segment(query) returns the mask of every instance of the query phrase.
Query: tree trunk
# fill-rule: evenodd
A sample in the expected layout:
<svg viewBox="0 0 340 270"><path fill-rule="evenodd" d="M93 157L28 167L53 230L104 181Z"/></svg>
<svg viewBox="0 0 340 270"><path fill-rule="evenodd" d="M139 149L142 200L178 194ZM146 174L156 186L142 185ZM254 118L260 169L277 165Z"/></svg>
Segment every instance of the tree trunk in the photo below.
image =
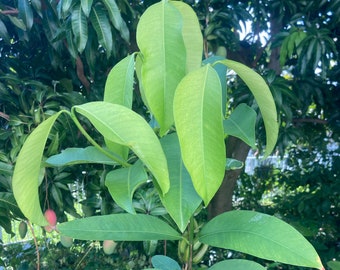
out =
<svg viewBox="0 0 340 270"><path fill-rule="evenodd" d="M208 206L208 219L211 219L216 216L224 212L232 210L232 206L233 192L238 178L240 174L243 169L237 170L230 170L226 171L222 184ZM230 158L236 159L245 163L250 147L239 139L231 136L229 136L226 143L227 157Z"/></svg>

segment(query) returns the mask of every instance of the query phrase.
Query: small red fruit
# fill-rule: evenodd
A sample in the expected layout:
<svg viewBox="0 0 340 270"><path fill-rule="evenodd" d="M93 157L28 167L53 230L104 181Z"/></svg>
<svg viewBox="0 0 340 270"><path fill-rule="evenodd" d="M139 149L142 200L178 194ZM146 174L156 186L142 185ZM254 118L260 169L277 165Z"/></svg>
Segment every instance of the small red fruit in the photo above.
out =
<svg viewBox="0 0 340 270"><path fill-rule="evenodd" d="M103 250L105 254L110 255L113 253L117 245L117 243L112 240L104 240L103 243Z"/></svg>
<svg viewBox="0 0 340 270"><path fill-rule="evenodd" d="M45 217L49 224L53 227L57 224L57 220L56 213L51 209L47 209L44 214Z"/></svg>

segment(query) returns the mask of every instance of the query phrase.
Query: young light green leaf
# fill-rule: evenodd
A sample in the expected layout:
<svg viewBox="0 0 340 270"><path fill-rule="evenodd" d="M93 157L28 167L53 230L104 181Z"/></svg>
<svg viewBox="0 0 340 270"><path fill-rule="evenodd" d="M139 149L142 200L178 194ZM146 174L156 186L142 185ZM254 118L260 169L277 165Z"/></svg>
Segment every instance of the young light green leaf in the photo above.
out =
<svg viewBox="0 0 340 270"><path fill-rule="evenodd" d="M275 146L278 136L278 131L279 127L277 119L277 113L274 100L268 86L262 77L257 73L243 64L230 60L224 60L216 62L226 65L229 68L235 71L246 84L254 96L257 103L260 109L264 123L266 132L266 143L265 158L271 153Z"/></svg>
<svg viewBox="0 0 340 270"><path fill-rule="evenodd" d="M235 211L227 212L216 217L210 221L204 226L199 234L199 240L203 243L208 244L212 246L230 249L246 253L264 259L277 261L283 263L300 266L322 269L322 264L319 257L314 248L296 229L279 219L268 215L252 211L239 210L241 211Z"/></svg>
<svg viewBox="0 0 340 270"><path fill-rule="evenodd" d="M221 97L221 87L218 75L210 65L207 65L190 73L181 81L176 90L174 101L174 115L176 128L180 144L183 161L190 175L197 192L207 205L214 195L219 187L223 179L225 171L225 151Z"/></svg>
<svg viewBox="0 0 340 270"><path fill-rule="evenodd" d="M133 87L134 79L134 59L135 55L131 54L126 57L113 67L108 76L105 86L104 101L122 105L128 108L132 108ZM105 139L106 146L112 151L117 154L121 156L124 160L127 160L128 154L128 147L114 143L107 139Z"/></svg>
<svg viewBox="0 0 340 270"><path fill-rule="evenodd" d="M133 206L132 200L134 192L140 185L144 183L148 180L148 176L145 171L143 164L138 160L134 165L127 168L123 168L114 170L110 172L106 175L105 185L106 185L112 197L117 204L126 211L131 214L135 214L135 210Z"/></svg>
<svg viewBox="0 0 340 270"><path fill-rule="evenodd" d="M229 158L227 158L226 161L226 170L235 170L240 169L242 168L244 164L241 161Z"/></svg>
<svg viewBox="0 0 340 270"><path fill-rule="evenodd" d="M178 138L175 132L165 136L161 139L161 143L168 162L170 181L170 188L167 194L161 197L162 202L170 215L177 225L181 232L183 232L187 226L190 219L201 203L201 199L198 195L194 188L189 174L184 165L182 160Z"/></svg>
<svg viewBox="0 0 340 270"><path fill-rule="evenodd" d="M79 53L81 53L84 51L88 38L88 26L86 17L80 5L76 5L78 6L75 6L72 12L71 18L72 30L75 37L75 42Z"/></svg>
<svg viewBox="0 0 340 270"><path fill-rule="evenodd" d="M79 164L94 163L112 165L118 164L101 152L93 146L90 146L85 148L68 148L64 150L59 154L50 157L44 162L50 166L63 166Z"/></svg>
<svg viewBox="0 0 340 270"><path fill-rule="evenodd" d="M109 140L119 144L128 146L136 154L152 173L156 179L157 183L164 194L169 190L169 179L167 162L159 141L156 135L146 121L139 115L133 111L121 105L104 102L91 102L85 104L73 107L72 112L73 115L75 111L85 116L104 137Z"/></svg>
<svg viewBox="0 0 340 270"><path fill-rule="evenodd" d="M187 4L183 2L179 1L170 1L169 3L175 6L177 10L181 13L183 21L183 27L182 31L184 43L186 50L186 73L190 72L201 67L202 62L203 44L203 39L199 22L196 14L191 7Z"/></svg>
<svg viewBox="0 0 340 270"><path fill-rule="evenodd" d="M18 205L21 210L28 220L40 226L44 226L48 224L42 212L39 199L38 186L39 188L39 176L43 153L46 142L51 129L58 116L65 111L60 111L43 122L28 136L18 156L16 164L14 169L12 181L13 192Z"/></svg>
<svg viewBox="0 0 340 270"><path fill-rule="evenodd" d="M183 39L182 32L183 19L180 12L171 4L167 1L162 1L149 7L141 17L137 29L137 43L143 56L142 60L141 77L142 88L143 94L147 101L146 103L160 126L160 134L164 135L173 124L173 99L175 90L179 82L185 74L186 66L186 50Z"/></svg>
<svg viewBox="0 0 340 270"><path fill-rule="evenodd" d="M230 260L225 260L217 263L213 265L213 266L208 269L213 270L223 270L227 269L238 270L266 270L267 268L253 261L246 260L242 259L228 259Z"/></svg>
<svg viewBox="0 0 340 270"><path fill-rule="evenodd" d="M228 118L223 121L224 131L226 135L231 135L240 139L253 148L256 148L255 143L255 132L256 116L256 112L252 108L245 104L241 104L236 107L232 113L229 118Z"/></svg>
<svg viewBox="0 0 340 270"><path fill-rule="evenodd" d="M90 16L90 20L97 34L99 44L105 49L107 57L109 57L112 53L113 43L113 39L110 24L105 12L102 10L100 6L95 5L91 10Z"/></svg>
<svg viewBox="0 0 340 270"><path fill-rule="evenodd" d="M115 0L102 0L104 4L109 15L110 20L115 28L120 32L122 38L127 42L129 42L130 38L129 30L126 24L121 15L121 13L118 6L117 5Z"/></svg>
<svg viewBox="0 0 340 270"><path fill-rule="evenodd" d="M95 216L87 218L78 219L68 222L59 224L57 227L58 231L62 234L76 239L85 240L104 240L127 241L161 240L177 240L181 239L181 235L169 225L165 222L151 215L135 214L136 215L128 214L114 214L112 215Z"/></svg>

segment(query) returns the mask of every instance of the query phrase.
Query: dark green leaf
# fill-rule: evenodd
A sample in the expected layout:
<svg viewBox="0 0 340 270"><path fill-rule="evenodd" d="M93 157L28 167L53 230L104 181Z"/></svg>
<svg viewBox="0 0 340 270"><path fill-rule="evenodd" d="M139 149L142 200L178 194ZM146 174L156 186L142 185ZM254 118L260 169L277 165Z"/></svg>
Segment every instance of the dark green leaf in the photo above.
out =
<svg viewBox="0 0 340 270"><path fill-rule="evenodd" d="M18 0L19 18L21 18L25 24L28 30L29 30L32 28L33 22L33 12L29 0Z"/></svg>

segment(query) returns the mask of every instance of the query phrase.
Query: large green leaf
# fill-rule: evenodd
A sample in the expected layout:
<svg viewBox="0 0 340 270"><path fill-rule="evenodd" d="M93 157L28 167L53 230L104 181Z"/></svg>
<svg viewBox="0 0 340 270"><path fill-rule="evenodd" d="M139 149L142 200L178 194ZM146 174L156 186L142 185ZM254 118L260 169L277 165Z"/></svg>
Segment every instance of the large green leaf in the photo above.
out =
<svg viewBox="0 0 340 270"><path fill-rule="evenodd" d="M79 219L64 223L59 224L57 227L61 234L74 238L84 240L104 240L127 241L161 240L177 240L181 239L181 235L169 225L160 219L150 215L136 214L135 215L129 214L116 214L112 215L96 216L87 218Z"/></svg>
<svg viewBox="0 0 340 270"><path fill-rule="evenodd" d="M97 130L107 139L116 143L128 146L135 153L154 175L160 188L164 194L169 190L169 178L166 158L157 137L149 125L141 116L124 106L105 102L91 102L85 104L73 107L72 114L75 111L87 117Z"/></svg>
<svg viewBox="0 0 340 270"><path fill-rule="evenodd" d="M123 168L114 170L108 173L106 177L105 183L112 197L117 204L126 211L132 214L135 214L135 210L132 201L133 195L135 191L140 185L144 183L148 180L148 176L145 171L143 164L138 160L134 165L127 168Z"/></svg>
<svg viewBox="0 0 340 270"><path fill-rule="evenodd" d="M184 231L190 219L202 201L195 190L192 183L191 178L182 161L179 143L176 133L169 134L161 139L161 143L168 162L170 181L170 188L167 194L161 197L162 202L170 215L177 225L180 231Z"/></svg>
<svg viewBox="0 0 340 270"><path fill-rule="evenodd" d="M19 18L21 18L25 24L27 28L27 30L30 30L32 28L33 22L33 12L29 0L18 0Z"/></svg>
<svg viewBox="0 0 340 270"><path fill-rule="evenodd" d="M126 57L113 67L108 76L105 86L104 101L122 105L128 108L132 108L133 89L134 79L134 59L135 55L133 54ZM112 151L118 154L125 160L127 159L128 155L128 147L114 143L106 139L105 142L108 148Z"/></svg>
<svg viewBox="0 0 340 270"><path fill-rule="evenodd" d="M226 260L219 262L215 264L211 267L208 269L213 270L223 270L227 269L236 270L266 270L267 268L255 262L247 260L241 259L229 259L231 260Z"/></svg>
<svg viewBox="0 0 340 270"><path fill-rule="evenodd" d="M199 234L199 240L204 243L208 244L212 246L230 249L242 252L265 259L272 260L288 264L315 268L322 269L322 264L318 255L313 247L298 231L288 224L277 218L264 214L252 211L232 211L220 215L211 220L204 226Z"/></svg>
<svg viewBox="0 0 340 270"><path fill-rule="evenodd" d="M223 179L225 171L225 151L221 97L221 87L218 75L210 65L207 65L188 74L179 84L176 91L174 101L174 115L176 128L179 139L183 161L192 179L195 189L207 206L219 187Z"/></svg>
<svg viewBox="0 0 340 270"><path fill-rule="evenodd" d="M40 204L38 191L40 170L44 148L50 131L54 123L58 117L63 111L58 112L43 122L28 136L18 156L16 164L14 169L12 181L13 192L18 205L23 213L31 222L41 226L47 225L48 224L42 212Z"/></svg>
<svg viewBox="0 0 340 270"><path fill-rule="evenodd" d="M75 38L76 45L79 53L81 53L84 51L88 38L88 26L86 17L80 5L78 5L73 9L71 17L72 30L74 34Z"/></svg>
<svg viewBox="0 0 340 270"><path fill-rule="evenodd" d="M271 153L275 146L278 136L278 131L279 127L277 119L277 113L274 100L268 86L262 77L257 73L243 64L230 60L223 60L216 62L224 64L229 68L235 71L240 77L247 85L254 96L257 103L260 109L264 123L266 131L266 145L265 156L267 156Z"/></svg>
<svg viewBox="0 0 340 270"><path fill-rule="evenodd" d="M53 166L63 166L79 164L94 163L112 165L118 164L96 148L91 146L84 148L68 148L64 150L59 154L50 157L44 162L48 165Z"/></svg>
<svg viewBox="0 0 340 270"><path fill-rule="evenodd" d="M130 37L129 32L129 30L126 24L121 15L119 8L116 3L115 0L102 0L104 4L109 15L110 20L115 28L120 32L122 38L127 42L129 42Z"/></svg>
<svg viewBox="0 0 340 270"><path fill-rule="evenodd" d="M142 90L147 101L146 103L160 126L160 134L164 135L173 124L173 99L175 90L179 82L185 74L186 66L186 50L182 35L182 30L183 20L180 12L171 4L166 1L162 1L149 7L141 17L137 29L137 42L143 56L142 61L141 76Z"/></svg>
<svg viewBox="0 0 340 270"><path fill-rule="evenodd" d="M108 57L112 54L113 44L113 40L111 28L110 24L105 12L103 10L100 6L94 5L94 6L91 10L90 16L90 20L97 34L99 44L105 49L107 57Z"/></svg>
<svg viewBox="0 0 340 270"><path fill-rule="evenodd" d="M250 146L250 147L255 148L255 136L256 112L252 108L245 104L239 104L228 118L224 120L223 125L225 134L234 136L242 140Z"/></svg>
<svg viewBox="0 0 340 270"><path fill-rule="evenodd" d="M201 67L202 62L203 44L203 39L199 22L196 14L191 7L187 4L183 2L179 1L171 1L169 3L175 6L182 15L183 23L183 27L182 31L184 43L186 50L186 72L188 73L196 69Z"/></svg>

